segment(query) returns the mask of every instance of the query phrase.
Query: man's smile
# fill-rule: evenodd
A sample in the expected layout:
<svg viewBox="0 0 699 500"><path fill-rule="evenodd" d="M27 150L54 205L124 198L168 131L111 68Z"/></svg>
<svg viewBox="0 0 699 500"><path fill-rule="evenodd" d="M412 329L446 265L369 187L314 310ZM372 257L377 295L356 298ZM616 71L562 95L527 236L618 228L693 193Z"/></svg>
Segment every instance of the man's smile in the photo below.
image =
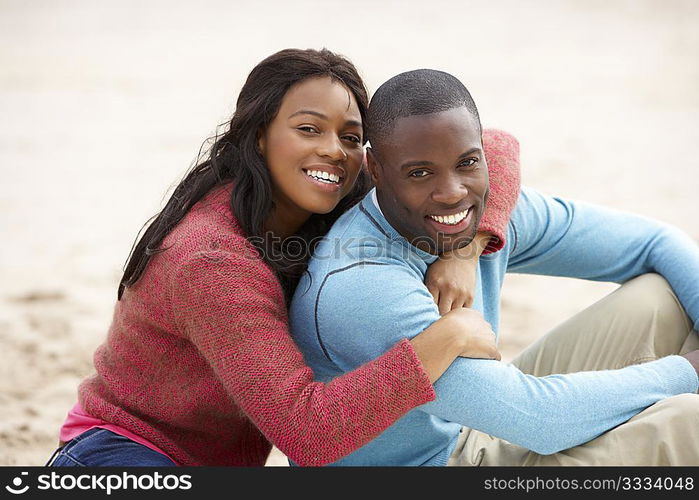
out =
<svg viewBox="0 0 699 500"><path fill-rule="evenodd" d="M428 223L436 232L450 235L460 233L467 229L471 224L473 217L474 208L472 205L469 209L454 213L439 215L429 215L424 218Z"/></svg>
<svg viewBox="0 0 699 500"><path fill-rule="evenodd" d="M442 214L438 215L434 214L427 216L442 224L453 225L457 224L462 221L466 217L468 212L472 207L458 212L453 212L449 214Z"/></svg>

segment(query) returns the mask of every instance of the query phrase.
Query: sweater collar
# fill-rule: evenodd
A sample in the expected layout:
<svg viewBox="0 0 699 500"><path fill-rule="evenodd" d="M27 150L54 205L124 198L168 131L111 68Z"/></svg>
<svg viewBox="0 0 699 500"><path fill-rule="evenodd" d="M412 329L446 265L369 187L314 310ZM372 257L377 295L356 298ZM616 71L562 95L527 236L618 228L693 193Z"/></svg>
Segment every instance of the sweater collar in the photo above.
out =
<svg viewBox="0 0 699 500"><path fill-rule="evenodd" d="M422 250L409 243L385 218L379 204L376 193L376 188L373 188L365 197L360 204L360 210L378 230L382 232L390 241L398 243L411 250L411 254L413 254L428 265L434 262L438 257Z"/></svg>

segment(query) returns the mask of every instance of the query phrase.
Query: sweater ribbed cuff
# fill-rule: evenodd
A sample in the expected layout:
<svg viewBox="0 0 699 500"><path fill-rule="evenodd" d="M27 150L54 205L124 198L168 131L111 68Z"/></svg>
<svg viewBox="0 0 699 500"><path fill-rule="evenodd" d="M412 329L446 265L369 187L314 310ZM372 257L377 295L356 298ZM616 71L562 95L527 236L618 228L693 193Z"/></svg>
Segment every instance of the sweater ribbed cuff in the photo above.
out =
<svg viewBox="0 0 699 500"><path fill-rule="evenodd" d="M505 247L507 226L511 213L515 206L519 195L520 187L520 174L519 143L511 134L497 129L483 129L483 146L488 166L490 189L488 201L482 218L479 225L479 232L490 232L493 236L484 250L483 255L496 252Z"/></svg>
<svg viewBox="0 0 699 500"><path fill-rule="evenodd" d="M490 221L481 221L478 230L480 232L486 232L492 235L481 255L484 255L497 252L503 248L506 242L505 233L500 230L501 224L496 225L488 222Z"/></svg>
<svg viewBox="0 0 699 500"><path fill-rule="evenodd" d="M699 377L696 371L690 362L684 357L677 355L672 355L660 359L653 362L657 371L662 378L669 393L673 394L696 393L699 389Z"/></svg>
<svg viewBox="0 0 699 500"><path fill-rule="evenodd" d="M405 372L406 369L411 371L405 374L405 378L401 382L403 385L407 382L413 384L417 381L417 385L413 391L407 391L415 395L411 406L412 408L432 401L437 397L428 375L423 366L412 345L408 339L403 339L394 346L389 352L396 352L395 357L388 357L387 364L395 363L395 373Z"/></svg>

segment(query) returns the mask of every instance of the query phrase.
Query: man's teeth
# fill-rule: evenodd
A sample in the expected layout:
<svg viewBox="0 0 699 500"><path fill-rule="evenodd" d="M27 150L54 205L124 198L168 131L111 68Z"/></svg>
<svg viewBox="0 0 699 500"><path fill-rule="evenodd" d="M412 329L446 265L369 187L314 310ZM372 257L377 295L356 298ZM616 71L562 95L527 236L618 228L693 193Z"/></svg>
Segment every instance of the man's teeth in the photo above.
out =
<svg viewBox="0 0 699 500"><path fill-rule="evenodd" d="M468 213L468 210L465 210L456 214L447 216L431 215L429 217L438 222L442 224L455 225L461 222L465 218Z"/></svg>
<svg viewBox="0 0 699 500"><path fill-rule="evenodd" d="M340 177L334 173L330 173L323 171L319 171L309 170L305 173L316 180L323 182L336 184L339 183Z"/></svg>

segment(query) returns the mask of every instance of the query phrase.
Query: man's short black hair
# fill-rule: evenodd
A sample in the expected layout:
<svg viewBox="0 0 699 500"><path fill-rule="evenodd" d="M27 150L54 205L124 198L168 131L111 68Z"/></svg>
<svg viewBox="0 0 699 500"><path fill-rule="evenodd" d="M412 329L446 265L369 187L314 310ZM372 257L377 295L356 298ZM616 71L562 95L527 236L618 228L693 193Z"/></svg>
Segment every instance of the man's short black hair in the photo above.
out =
<svg viewBox="0 0 699 500"><path fill-rule="evenodd" d="M398 118L442 112L459 107L465 107L473 114L480 128L480 120L477 108L469 92L462 82L452 75L442 71L427 69L419 69L398 74L387 81L378 88L370 102L367 119L367 135L373 149L377 149L382 141L392 133L395 123Z"/></svg>

